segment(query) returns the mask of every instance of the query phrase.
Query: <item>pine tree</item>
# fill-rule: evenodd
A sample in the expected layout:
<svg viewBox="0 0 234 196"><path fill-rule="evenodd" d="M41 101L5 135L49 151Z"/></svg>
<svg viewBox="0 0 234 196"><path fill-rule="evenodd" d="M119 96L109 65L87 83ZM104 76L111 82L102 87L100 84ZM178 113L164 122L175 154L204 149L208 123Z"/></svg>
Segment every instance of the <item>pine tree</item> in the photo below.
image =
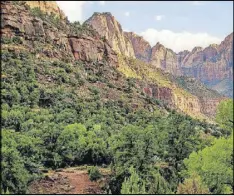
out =
<svg viewBox="0 0 234 196"><path fill-rule="evenodd" d="M131 176L129 178L125 178L124 182L123 182L121 190L121 194L146 194L145 187L145 182L141 180L133 167L131 165L131 168L129 169Z"/></svg>

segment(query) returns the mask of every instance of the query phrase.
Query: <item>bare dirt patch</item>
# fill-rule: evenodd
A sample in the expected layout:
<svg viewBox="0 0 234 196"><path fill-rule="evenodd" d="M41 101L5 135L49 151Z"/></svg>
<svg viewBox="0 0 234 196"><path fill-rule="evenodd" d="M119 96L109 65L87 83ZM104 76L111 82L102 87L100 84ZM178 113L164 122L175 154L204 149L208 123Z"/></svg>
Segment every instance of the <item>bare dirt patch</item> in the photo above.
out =
<svg viewBox="0 0 234 196"><path fill-rule="evenodd" d="M89 178L87 170L88 169L84 169L80 170L76 168L70 168L66 169L63 169L55 171L52 171L46 174L46 176L42 179L32 182L29 187L29 194L104 194L104 192L101 187L101 183L102 185L104 180L105 182L105 177L98 181L91 181ZM109 172L107 171L102 169L101 171L104 175L104 176Z"/></svg>

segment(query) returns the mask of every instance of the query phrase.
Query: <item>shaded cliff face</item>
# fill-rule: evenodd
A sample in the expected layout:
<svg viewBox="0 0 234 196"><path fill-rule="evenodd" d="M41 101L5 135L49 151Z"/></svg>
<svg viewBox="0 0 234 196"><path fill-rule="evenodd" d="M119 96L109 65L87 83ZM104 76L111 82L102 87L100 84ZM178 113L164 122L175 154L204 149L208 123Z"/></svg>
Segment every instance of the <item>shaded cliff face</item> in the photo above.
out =
<svg viewBox="0 0 234 196"><path fill-rule="evenodd" d="M165 71L170 73L174 73L175 75L179 75L181 74L180 70L180 66L177 62L177 56L172 50L165 48L162 44L158 43L152 48L152 50L151 57L149 62L156 67L159 68L163 69Z"/></svg>
<svg viewBox="0 0 234 196"><path fill-rule="evenodd" d="M123 90L129 82L126 77L137 78L138 88L129 103L133 103L135 106L144 105L146 102L139 92L142 92L161 101L166 103L168 107L174 108L192 116L206 118L215 114L216 106L223 97L219 95L205 96L200 97L181 87L174 81L169 78L167 74L158 69L153 65L145 63L137 59L131 58L135 51L140 55L143 51L142 59L149 59L149 46L142 38L132 34L124 35L120 25L114 21L110 22L113 28L118 27L119 32L122 33L120 37L117 33L114 38L119 41L122 35L125 42L121 42L117 45L123 52L124 59L121 59L118 52L111 45L113 33L108 32L107 35L110 36L110 41L103 39L99 33L95 31L87 25L81 25L73 23L68 23L65 19L61 19L57 22L51 17L40 16L35 16L33 12L24 4L20 3L14 4L8 1L1 3L2 10L1 21L1 31L3 39L10 38L17 41L17 43L8 44L4 43L2 49L9 51L17 51L26 50L38 60L42 59L50 61L58 60L62 62L69 62L75 65L77 61L82 62L89 73L93 72L98 75L92 76L94 81L103 76L103 81L107 81L117 89L108 88L104 91L103 100L112 99L124 95ZM169 49L166 53L163 46L158 44L154 49L156 54L159 50L162 55L156 61L160 58L160 63L164 56L168 58L174 54ZM136 47L132 55L126 55L124 48L124 43L131 43L129 40L130 38ZM99 81L89 85L99 88L103 88L104 84ZM215 104L210 105L209 109L205 109L211 99ZM44 82L45 75L40 75L40 82ZM173 61L167 69L173 69ZM186 51L180 57L187 56ZM111 15L110 21L115 19ZM123 44L123 48L120 48L121 44ZM143 43L143 47L139 46Z"/></svg>
<svg viewBox="0 0 234 196"><path fill-rule="evenodd" d="M146 62L148 62L150 60L151 52L151 47L149 43L150 42L145 41L143 37L141 36L139 36L132 32L124 32L124 35L131 41L134 51L136 59L137 58Z"/></svg>
<svg viewBox="0 0 234 196"><path fill-rule="evenodd" d="M85 23L91 25L99 34L101 36L106 38L115 52L126 56L135 58L134 50L133 49L132 44L129 39L125 36L121 26L117 20L110 14L112 13L104 13L102 14L98 13L94 13L92 17L88 19Z"/></svg>

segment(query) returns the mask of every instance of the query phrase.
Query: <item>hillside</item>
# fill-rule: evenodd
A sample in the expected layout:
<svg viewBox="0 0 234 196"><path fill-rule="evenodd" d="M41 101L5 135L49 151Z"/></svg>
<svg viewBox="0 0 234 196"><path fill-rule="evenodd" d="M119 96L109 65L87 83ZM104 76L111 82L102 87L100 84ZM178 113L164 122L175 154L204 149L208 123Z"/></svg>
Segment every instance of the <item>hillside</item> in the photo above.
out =
<svg viewBox="0 0 234 196"><path fill-rule="evenodd" d="M2 130L1 144L2 155L1 190L1 194L26 194L95 193L116 194L125 193L166 194L177 193L178 188L184 180L191 177L186 173L186 160L191 154L213 146L218 141L224 142L224 149L229 153L231 140L227 139L231 134L229 118L230 112L226 115L222 109L226 104L227 98L214 91L207 88L201 83L193 79L185 77L176 77L149 63L141 61L148 57L143 56L141 60L132 56L134 50L129 49L129 41L125 36L119 23L114 20L110 13L105 13L111 21L100 20L104 27L112 25L114 32L107 32L108 39L87 23L70 22L59 8L55 2L47 2L3 1L1 5L1 102L2 116L1 120ZM231 179L230 172L224 175L222 173L216 175L229 177L220 183L202 180L212 193L227 193L230 189ZM219 119L224 119L223 124L216 124L216 114L220 115ZM131 190L131 184L137 184L137 190ZM227 155L227 164L232 163ZM84 168L81 172L77 167ZM104 15L96 14L99 18ZM218 163L222 163L221 158Z"/></svg>
<svg viewBox="0 0 234 196"><path fill-rule="evenodd" d="M56 16L50 15L46 18L40 11L33 7L33 14L36 18L31 16L27 11L23 10L20 6L12 8L8 6L2 8L4 10L2 26L3 38L11 37L15 36L15 38L20 39L22 43L18 47L24 48L31 53L34 53L38 62L42 59L45 60L56 59L70 63L78 62L77 60L85 61L87 63L92 61L90 69L88 66L84 66L84 69L89 70L89 73L96 74L97 72L115 86L117 90L109 89L110 92L115 91L115 93L111 93L114 100L121 96L118 89L123 89L127 80L122 77L119 79L115 79L120 72L127 76L134 77L134 75L128 75L128 73L132 68L130 65L118 57L115 49L109 43L109 41L103 40L101 35L99 35L85 24L81 28L81 25L75 23L67 26L65 19L57 20ZM141 74L145 75L144 84L138 87L138 91L146 93L143 89L148 87L151 83L159 87L159 92L154 94L154 98L167 102L174 108L193 116L200 118L206 118L206 116L214 116L216 105L222 100L222 96L208 97L204 92L202 98L194 96L194 95L183 89L168 79L165 74L151 66L139 61L134 64L135 68L140 70L137 78L141 78ZM136 104L139 102L144 105L144 99L137 97L142 97L139 92L138 95L134 95L131 102ZM104 86L109 87L98 79L100 81L95 84L95 80L90 84L103 90ZM24 18L24 23L22 23L16 18L17 14L13 16L11 12L20 14L20 18ZM39 83L45 83L46 78L44 74L40 75ZM104 94L101 93L101 97L109 98L106 89ZM73 78L68 75L73 74L72 70L71 73L64 73L64 77ZM106 61L107 63L103 62L97 67L95 63L99 64L100 61ZM207 108L208 102L212 101L212 105ZM12 47L13 44L7 44L6 48ZM160 94L161 91L165 91L166 95ZM48 84L53 86L53 80ZM116 26L121 28L116 31L122 30L120 25ZM83 71L82 78L85 74ZM4 45L2 49L6 49ZM126 51L124 47L122 51Z"/></svg>

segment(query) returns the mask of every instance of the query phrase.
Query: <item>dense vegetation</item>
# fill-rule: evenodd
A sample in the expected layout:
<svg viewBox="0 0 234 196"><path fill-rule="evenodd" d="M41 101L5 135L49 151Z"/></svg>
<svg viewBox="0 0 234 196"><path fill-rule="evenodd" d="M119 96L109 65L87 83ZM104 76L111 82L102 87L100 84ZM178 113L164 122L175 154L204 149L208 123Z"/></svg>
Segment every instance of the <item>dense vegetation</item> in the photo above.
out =
<svg viewBox="0 0 234 196"><path fill-rule="evenodd" d="M220 104L217 115L217 122L219 126L202 122L168 108L161 101L148 97L140 92L135 85L137 77L127 79L105 61L99 62L86 62L80 61L72 62L43 58L36 58L34 54L24 49L12 51L3 48L1 52L2 61L1 86L2 137L1 142L2 146L1 169L1 193L7 193L22 194L27 193L28 184L36 179L42 178L42 169L54 169L86 164L93 165L89 171L90 180L95 180L101 177L96 165L108 165L111 169L111 175L106 187L106 193L119 194L160 194L181 193L185 194L194 193L233 193L233 101L225 101ZM78 35L85 33L93 35L89 27L76 23L72 23L69 30ZM32 14L63 28L55 16L46 16L37 9L32 9ZM18 47L22 45L22 40L17 37L1 39L2 44L12 44ZM159 74L151 77L165 85L170 85L167 81L159 80L163 77ZM132 100L141 102L143 106L135 108L131 105ZM117 97L106 99L105 94L109 91ZM111 76L120 78L122 83L112 82ZM136 65L133 61L131 66ZM102 84L99 88L97 84Z"/></svg>
<svg viewBox="0 0 234 196"><path fill-rule="evenodd" d="M213 193L227 193L231 191L232 178L231 157L232 143L230 138L213 139L217 137L230 135L231 125L229 121L234 117L228 116L232 114L228 109L233 102L228 101L229 107L225 103L221 103L217 117L217 121L221 123L223 130L216 127L170 110L162 115L160 107L154 107L154 112L141 108L135 110L129 105L119 100L102 102L100 98L100 90L93 85L86 89L90 96L84 97L78 95L76 89L94 82L89 79L97 76L89 71L87 77L83 78L81 73L84 67L81 62L75 67L68 63L60 62L39 61L34 59L34 56L25 51L17 53L3 50L2 55L2 122L2 175L1 188L2 192L18 193L27 193L27 184L41 176L41 168L49 168L53 169L83 164L99 165L103 164L110 164L112 171L111 179L107 187L107 192L116 193L145 193L152 194L175 193L178 185L184 181L184 186L189 186L189 181L185 180L195 172L199 177L199 181ZM210 165L207 169L207 174L201 170L201 165L215 161L220 160L220 165ZM43 75L52 78L52 84L37 79ZM213 172L220 176L219 183L211 179ZM208 153L203 162L196 160ZM227 118L227 123L218 121L223 117ZM98 172L94 170L91 175L98 176ZM101 75L98 79L105 81ZM178 188L179 192L186 189ZM199 165L195 166L194 162Z"/></svg>

